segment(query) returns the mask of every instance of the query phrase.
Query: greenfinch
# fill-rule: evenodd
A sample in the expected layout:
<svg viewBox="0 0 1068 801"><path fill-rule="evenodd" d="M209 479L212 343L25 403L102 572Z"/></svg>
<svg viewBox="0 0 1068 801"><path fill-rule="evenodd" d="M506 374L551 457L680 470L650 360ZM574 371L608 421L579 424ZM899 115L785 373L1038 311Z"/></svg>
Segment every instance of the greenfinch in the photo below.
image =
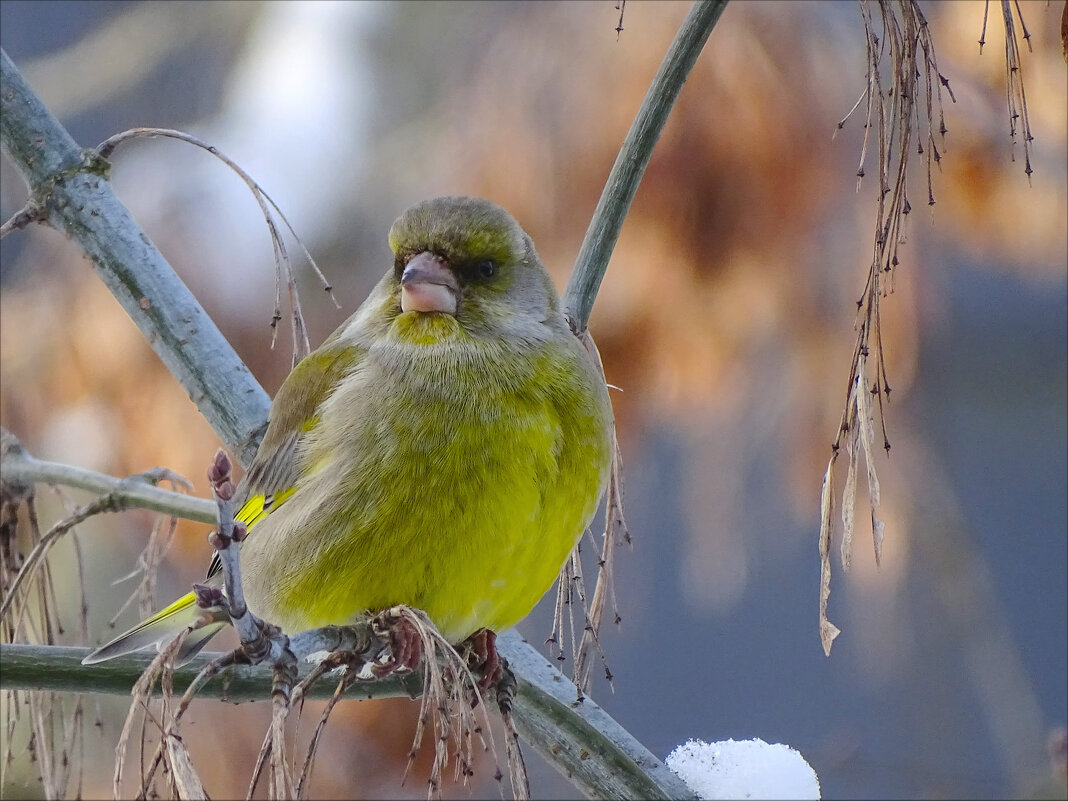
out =
<svg viewBox="0 0 1068 801"><path fill-rule="evenodd" d="M528 613L549 588L595 511L608 479L612 430L610 403L602 376L566 322L556 291L527 234L507 212L487 200L445 196L416 204L395 220L388 237L395 261L356 312L293 369L275 396L262 442L237 492L235 518L249 529L240 551L244 591L251 611L291 633L331 624L343 625L400 603L424 610L445 638L456 644L483 629L495 632L511 627ZM86 657L85 664L102 661L165 640L193 623L200 612L192 592ZM226 622L216 620L188 637L177 659L187 662Z"/></svg>

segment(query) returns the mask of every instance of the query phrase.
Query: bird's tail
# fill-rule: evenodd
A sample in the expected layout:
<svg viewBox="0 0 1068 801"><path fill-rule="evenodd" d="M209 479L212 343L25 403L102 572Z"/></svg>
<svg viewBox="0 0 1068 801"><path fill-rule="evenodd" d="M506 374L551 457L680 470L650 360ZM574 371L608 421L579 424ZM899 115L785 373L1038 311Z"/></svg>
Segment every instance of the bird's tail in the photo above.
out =
<svg viewBox="0 0 1068 801"><path fill-rule="evenodd" d="M219 630L225 626L228 619L223 610L202 609L197 604L195 594L189 593L126 632L87 655L81 662L85 665L95 664L166 641L177 635L182 629L197 626L186 638L176 657L176 664L181 666L193 658Z"/></svg>

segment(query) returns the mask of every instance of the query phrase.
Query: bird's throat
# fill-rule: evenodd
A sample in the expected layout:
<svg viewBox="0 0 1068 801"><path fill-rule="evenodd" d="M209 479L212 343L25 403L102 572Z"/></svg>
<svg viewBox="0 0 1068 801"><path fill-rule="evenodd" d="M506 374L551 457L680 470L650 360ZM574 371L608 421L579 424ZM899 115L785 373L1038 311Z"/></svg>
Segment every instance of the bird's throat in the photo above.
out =
<svg viewBox="0 0 1068 801"><path fill-rule="evenodd" d="M398 340L409 344L430 345L461 341L469 339L455 316L442 312L424 312L410 311L402 313L395 318L391 327L391 334Z"/></svg>

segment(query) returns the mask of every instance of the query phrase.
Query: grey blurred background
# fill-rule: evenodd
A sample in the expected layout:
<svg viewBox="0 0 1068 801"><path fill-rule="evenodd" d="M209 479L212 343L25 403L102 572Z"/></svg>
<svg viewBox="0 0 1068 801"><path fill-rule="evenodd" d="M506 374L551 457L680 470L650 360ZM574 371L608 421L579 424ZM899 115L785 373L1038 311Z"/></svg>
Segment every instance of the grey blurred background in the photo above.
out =
<svg viewBox="0 0 1068 801"><path fill-rule="evenodd" d="M1063 756L1049 753L1068 718L1068 357L1066 72L1058 36L1062 3L1021 3L1034 50L1021 56L1034 140L1032 187L1008 138L1001 18L992 10L984 54L977 53L984 3L922 3L957 104L945 103L948 136L931 210L916 202L893 292L882 305L893 399L886 417L893 455L880 460L886 539L878 569L861 523L852 570L835 567L829 616L844 630L828 659L817 638L819 487L842 406L854 338L853 317L871 250L876 186L854 181L864 121L854 117L832 142L831 133L864 89L864 35L856 3L731 3L715 29L663 135L611 263L591 321L615 392L627 481L627 515L636 545L617 560L621 625L603 636L615 690L600 681L593 697L660 758L686 739L760 738L797 747L818 773L825 798L1065 797ZM620 37L614 3L266 3L16 2L0 2L0 44L81 145L138 125L181 128L210 141L253 175L282 207L329 277L344 308L337 312L306 270L301 283L313 347L350 313L390 262L385 234L393 219L414 200L449 192L484 195L508 207L530 233L561 288L620 142L688 4L628 2ZM37 226L0 242L0 419L35 455L124 476L160 464L199 479L218 441L68 240ZM271 394L288 372L287 336L269 349L274 288L270 244L256 205L236 177L202 151L159 139L123 147L113 157L115 188ZM399 787L416 706L406 701L347 703L330 724L312 785L312 797L422 797L420 767ZM132 570L152 517L132 512L83 525L92 642L111 636L107 622L131 588L112 583ZM244 794L248 775L211 761L223 741L239 765L251 764L268 722L266 704L225 708L199 701L185 734L216 797ZM83 797L107 797L125 698L91 698ZM207 557L204 526L183 525L159 581L161 604L199 578ZM4 797L39 794L17 732ZM535 797L568 798L574 790L531 755ZM25 201L25 185L4 160L1 203L5 220ZM551 608L544 602L519 628L535 644L549 635ZM488 762L476 776L475 795L496 795ZM42 519L61 515L61 501L42 491ZM70 548L59 547L56 569L74 571ZM914 195L926 190L917 164Z"/></svg>

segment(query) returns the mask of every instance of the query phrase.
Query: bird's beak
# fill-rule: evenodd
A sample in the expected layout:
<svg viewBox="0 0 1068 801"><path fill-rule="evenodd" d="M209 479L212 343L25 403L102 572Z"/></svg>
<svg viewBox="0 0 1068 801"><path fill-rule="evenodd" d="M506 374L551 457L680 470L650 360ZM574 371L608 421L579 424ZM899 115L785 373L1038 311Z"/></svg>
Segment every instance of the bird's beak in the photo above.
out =
<svg viewBox="0 0 1068 801"><path fill-rule="evenodd" d="M429 252L423 252L413 257L407 264L401 276L401 308L403 312L415 311L422 312L442 312L452 315L456 314L459 285L453 272L441 258Z"/></svg>

